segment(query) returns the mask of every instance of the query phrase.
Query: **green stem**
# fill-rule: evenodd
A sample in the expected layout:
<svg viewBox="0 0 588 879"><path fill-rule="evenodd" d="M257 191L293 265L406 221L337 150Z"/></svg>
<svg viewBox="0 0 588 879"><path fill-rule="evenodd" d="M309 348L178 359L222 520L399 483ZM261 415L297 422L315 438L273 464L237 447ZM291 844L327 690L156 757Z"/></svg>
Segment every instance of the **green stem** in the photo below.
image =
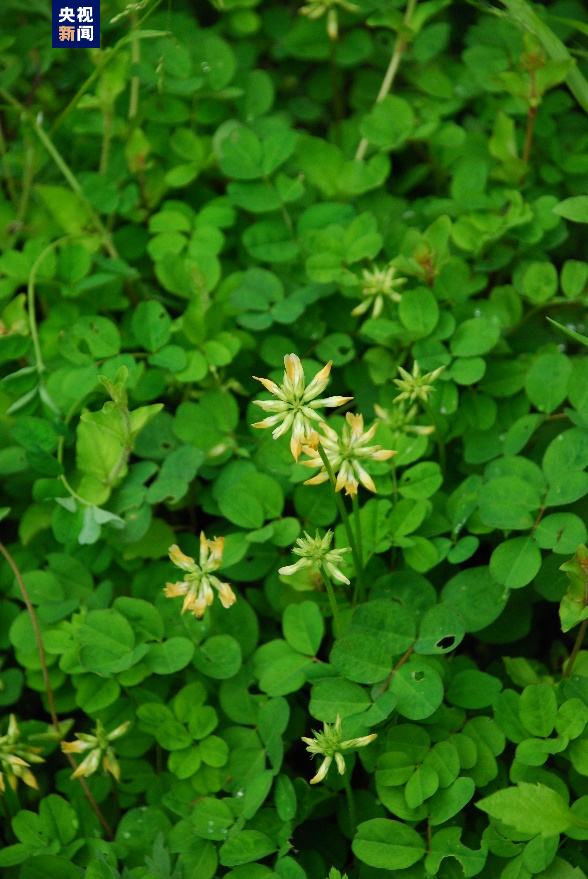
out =
<svg viewBox="0 0 588 879"><path fill-rule="evenodd" d="M100 63L80 87L74 96L53 124L50 131L54 134L90 87L93 83L100 75L104 69L116 56L121 49L129 42L132 44L137 41L138 35L134 33L151 15L158 7L163 0L157 0L140 20L132 19L133 22L131 32L122 37L112 48L105 49ZM131 97L133 93L133 86L131 81ZM132 53L131 58L134 60Z"/></svg>
<svg viewBox="0 0 588 879"><path fill-rule="evenodd" d="M16 210L17 207L17 189L14 177L12 175L7 157L7 148L1 121L0 124L0 152L3 175L4 179L6 182L6 187L10 200Z"/></svg>
<svg viewBox="0 0 588 879"><path fill-rule="evenodd" d="M113 115L111 106L104 109L103 116L103 134L100 158L99 163L99 172L102 176L107 174L112 136Z"/></svg>
<svg viewBox="0 0 588 879"><path fill-rule="evenodd" d="M327 591L335 625L335 636L340 637L343 632L336 597L333 586L325 566L321 565L321 571Z"/></svg>
<svg viewBox="0 0 588 879"><path fill-rule="evenodd" d="M42 383L42 375L46 369L42 357L42 353L40 347L36 317L35 292L36 279L39 268L46 256L62 243L72 237L71 235L66 235L57 239L47 246L39 255L33 264L29 276L27 288L27 307L29 319L29 323L35 356L37 370L40 383Z"/></svg>
<svg viewBox="0 0 588 879"><path fill-rule="evenodd" d="M423 407L435 427L435 437L439 455L439 461L442 472L446 473L446 450L441 428L441 422L433 408L427 403L423 402Z"/></svg>
<svg viewBox="0 0 588 879"><path fill-rule="evenodd" d="M357 550L357 554L361 572L363 573L364 562L363 553L362 530L361 526L359 502L357 492L352 497L352 503L354 514L354 519L355 535ZM364 597L361 587L363 586L363 576L356 577L356 586L354 594L354 604L358 601L362 601Z"/></svg>
<svg viewBox="0 0 588 879"><path fill-rule="evenodd" d="M357 828L357 823L355 803L354 795L347 772L344 773L343 780L347 797L349 816L352 837L354 836Z"/></svg>
<svg viewBox="0 0 588 879"><path fill-rule="evenodd" d="M138 75L133 75L131 79L130 88L128 118L131 123L138 114L139 99L140 81ZM140 42L136 39L131 42L131 64L136 68L140 62ZM136 13L130 15L131 31L135 29L138 25L138 19Z"/></svg>
<svg viewBox="0 0 588 879"><path fill-rule="evenodd" d="M519 27L532 33L540 42L550 59L558 61L567 61L572 59L572 55L565 45L535 11L534 6L522 0L500 0L508 11L508 17ZM566 83L580 106L588 113L588 82L576 63L572 65L566 77Z"/></svg>
<svg viewBox="0 0 588 879"><path fill-rule="evenodd" d="M588 627L588 619L584 619L581 624L573 649L561 678L569 678L578 655L581 649L586 630Z"/></svg>
<svg viewBox="0 0 588 879"><path fill-rule="evenodd" d="M340 494L336 489L336 481L333 469L321 443L319 440L318 447L318 451L334 491L336 503L345 529L348 541L352 551L357 581L358 586L361 583L363 570L349 517L342 498Z"/></svg>
<svg viewBox="0 0 588 879"><path fill-rule="evenodd" d="M109 255L113 259L119 259L119 255L117 250L108 231L102 222L98 214L90 204L83 192L79 183L67 164L49 137L39 123L34 123L34 130L37 136L59 169L73 191L77 196L90 216L95 227L102 237L102 242Z"/></svg>
<svg viewBox="0 0 588 879"><path fill-rule="evenodd" d="M401 60L407 47L408 42L400 32L395 42L392 56L376 99L375 104L382 102L389 92L392 86ZM406 28L410 27L411 22L416 6L417 0L409 0L405 13L402 25ZM369 145L368 138L362 138L355 154L355 161L362 161Z"/></svg>
<svg viewBox="0 0 588 879"><path fill-rule="evenodd" d="M2 97L16 109L20 115L30 126L66 180L72 190L77 196L89 215L96 229L101 236L105 248L111 258L118 259L119 255L113 242L111 236L98 215L85 196L75 176L47 134L43 129L39 117L34 120L22 104L15 99L6 90L0 90Z"/></svg>
<svg viewBox="0 0 588 879"><path fill-rule="evenodd" d="M330 43L329 63L333 109L335 139L337 146L341 147L341 127L343 116L343 103L340 85L340 76L336 58L337 39L331 38Z"/></svg>

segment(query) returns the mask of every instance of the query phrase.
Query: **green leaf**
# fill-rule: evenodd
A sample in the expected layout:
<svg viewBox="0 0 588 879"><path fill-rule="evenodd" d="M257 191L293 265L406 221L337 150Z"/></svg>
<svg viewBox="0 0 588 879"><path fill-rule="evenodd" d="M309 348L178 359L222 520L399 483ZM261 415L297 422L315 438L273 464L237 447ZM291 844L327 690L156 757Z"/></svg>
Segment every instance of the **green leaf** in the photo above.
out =
<svg viewBox="0 0 588 879"><path fill-rule="evenodd" d="M364 863L372 867L388 870L396 870L408 868L419 861L425 855L426 847L424 839L412 828L398 821L379 818L375 818L361 823L358 827L357 833L352 843L352 849L355 855Z"/></svg>
<svg viewBox="0 0 588 879"><path fill-rule="evenodd" d="M195 667L208 677L221 680L233 677L238 672L242 662L242 655L240 646L237 640L229 635L222 634L212 636L197 648L193 660Z"/></svg>
<svg viewBox="0 0 588 879"><path fill-rule="evenodd" d="M474 567L460 572L448 581L442 589L441 596L443 603L455 609L465 621L465 632L476 632L489 625L497 619L505 608L505 603L504 589L491 575L488 567Z"/></svg>
<svg viewBox="0 0 588 879"><path fill-rule="evenodd" d="M316 603L309 601L305 601L300 604L290 604L284 612L282 625L285 639L294 650L306 655L315 656L319 649L325 630L323 617Z"/></svg>
<svg viewBox="0 0 588 879"><path fill-rule="evenodd" d="M338 714L343 718L360 713L370 706L370 698L363 688L354 682L341 678L326 678L314 684L311 691L311 696L309 709L312 716L317 719L329 723L334 723Z"/></svg>
<svg viewBox="0 0 588 879"><path fill-rule="evenodd" d="M161 303L154 300L148 300L139 304L133 313L131 325L136 339L147 351L155 352L168 342L171 334L171 320L165 308ZM184 219L183 215L179 215Z"/></svg>
<svg viewBox="0 0 588 879"><path fill-rule="evenodd" d="M462 616L449 605L439 604L426 611L421 621L418 638L415 644L415 653L425 655L446 653L455 649L461 642L465 634L465 625Z"/></svg>
<svg viewBox="0 0 588 879"><path fill-rule="evenodd" d="M221 847L219 853L219 860L221 865L229 867L250 863L256 861L273 853L278 849L276 845L267 835L255 830L243 830L227 841Z"/></svg>
<svg viewBox="0 0 588 879"><path fill-rule="evenodd" d="M19 874L22 879L45 879L50 876L54 879L79 879L79 872L77 867L68 859L62 856L51 854L41 854L33 858L26 864L23 867Z"/></svg>
<svg viewBox="0 0 588 879"><path fill-rule="evenodd" d="M364 116L360 126L361 135L375 146L389 150L397 148L403 144L410 136L415 124L414 112L410 104L406 99L393 95L386 95L383 100L375 105L372 111Z"/></svg>
<svg viewBox="0 0 588 879"><path fill-rule="evenodd" d="M440 790L433 796L429 805L429 823L433 826L445 823L464 809L475 793L475 784L471 777L461 776L446 788Z"/></svg>
<svg viewBox="0 0 588 879"><path fill-rule="evenodd" d="M163 643L150 645L149 649L144 658L145 665L156 674L174 674L187 666L194 654L194 644L185 637L170 637Z"/></svg>
<svg viewBox="0 0 588 879"><path fill-rule="evenodd" d="M100 711L116 702L120 695L120 685L113 680L102 680L97 683L94 676L87 675L82 677L77 689L76 698L76 703L82 710L88 714L93 714Z"/></svg>
<svg viewBox="0 0 588 879"><path fill-rule="evenodd" d="M441 830L433 836L429 848L429 853L425 860L425 868L428 874L437 875L444 859L450 857L454 858L459 862L464 877L472 877L481 872L485 865L488 849L486 843L482 842L480 850L476 851L465 846L460 839L462 831L461 827L449 827Z"/></svg>
<svg viewBox="0 0 588 879"><path fill-rule="evenodd" d="M522 833L550 837L558 833L563 833L574 824L574 817L564 799L555 791L545 785L520 782L517 787L510 787L496 792L475 804L492 817L509 825Z"/></svg>
<svg viewBox="0 0 588 879"><path fill-rule="evenodd" d="M551 413L555 411L566 398L570 376L572 371L572 364L569 358L560 353L554 354L546 353L539 356L534 362L528 372L525 382L525 390L530 400L540 412Z"/></svg>
<svg viewBox="0 0 588 879"><path fill-rule="evenodd" d="M498 678L476 669L468 669L458 672L452 678L447 691L447 698L450 703L459 707L469 709L478 709L491 706L502 688L502 683Z"/></svg>
<svg viewBox="0 0 588 879"><path fill-rule="evenodd" d="M132 661L132 651L135 640L133 631L127 620L113 608L101 610L93 610L86 615L83 623L78 632L78 639L81 647L79 656L80 662L85 668L98 674L106 675L129 668Z"/></svg>
<svg viewBox="0 0 588 879"><path fill-rule="evenodd" d="M217 841L225 841L228 830L234 822L234 817L226 801L221 798L214 798L206 796L196 802L190 816L190 820L194 833L201 838Z"/></svg>
<svg viewBox="0 0 588 879"><path fill-rule="evenodd" d="M488 353L496 344L500 336L500 326L483 317L477 317L465 321L458 326L451 338L450 345L452 355L460 357L471 357Z"/></svg>
<svg viewBox="0 0 588 879"><path fill-rule="evenodd" d="M63 845L67 845L75 838L78 827L78 819L75 811L65 799L55 794L49 794L39 803L39 816L50 838L58 840Z"/></svg>
<svg viewBox="0 0 588 879"><path fill-rule="evenodd" d="M405 797L409 808L414 809L418 808L424 801L430 799L437 791L439 787L439 778L437 772L428 765L424 764L417 767L410 778L409 778L405 787Z"/></svg>
<svg viewBox="0 0 588 879"><path fill-rule="evenodd" d="M439 318L439 307L436 299L432 292L426 287L419 287L413 290L408 290L402 294L402 298L399 305L398 312L402 324L417 338L423 338L430 335L434 330Z"/></svg>
<svg viewBox="0 0 588 879"><path fill-rule="evenodd" d="M391 671L391 656L385 645L374 635L366 633L351 632L336 640L331 651L330 662L336 671L350 680L360 683L375 683L383 680Z"/></svg>
<svg viewBox="0 0 588 879"><path fill-rule="evenodd" d="M392 655L403 653L411 647L416 637L416 623L414 613L408 608L398 602L374 599L358 607L354 612L351 623L351 632L355 633L373 635L383 644Z"/></svg>
<svg viewBox="0 0 588 879"><path fill-rule="evenodd" d="M542 560L541 552L530 537L518 537L503 542L493 552L490 561L490 571L496 581L511 589L518 589L524 587L534 579L540 569Z"/></svg>
<svg viewBox="0 0 588 879"><path fill-rule="evenodd" d="M573 196L558 203L553 209L554 213L566 219L580 223L588 223L588 196Z"/></svg>
<svg viewBox="0 0 588 879"><path fill-rule="evenodd" d="M437 672L423 661L411 659L395 672L390 683L390 690L398 697L397 710L399 714L411 720L422 720L431 716L441 703L443 698L443 684L441 678Z"/></svg>
<svg viewBox="0 0 588 879"><path fill-rule="evenodd" d="M534 519L531 513L539 509L541 505L541 499L537 488L518 476L502 476L490 480L480 490L478 499L481 519L484 523L493 527L505 530L525 530L533 526Z"/></svg>
<svg viewBox="0 0 588 879"><path fill-rule="evenodd" d="M532 735L544 738L552 734L557 714L557 703L553 686L547 683L529 685L522 691L520 702L520 718L523 724Z"/></svg>
<svg viewBox="0 0 588 879"><path fill-rule="evenodd" d="M418 499L428 498L436 492L442 484L443 478L440 467L436 462L430 462L426 461L415 465L404 471L398 485L400 494L405 498Z"/></svg>
<svg viewBox="0 0 588 879"><path fill-rule="evenodd" d="M521 282L522 293L534 303L540 305L550 300L557 294L558 288L558 276L556 267L551 262L532 262L524 271Z"/></svg>

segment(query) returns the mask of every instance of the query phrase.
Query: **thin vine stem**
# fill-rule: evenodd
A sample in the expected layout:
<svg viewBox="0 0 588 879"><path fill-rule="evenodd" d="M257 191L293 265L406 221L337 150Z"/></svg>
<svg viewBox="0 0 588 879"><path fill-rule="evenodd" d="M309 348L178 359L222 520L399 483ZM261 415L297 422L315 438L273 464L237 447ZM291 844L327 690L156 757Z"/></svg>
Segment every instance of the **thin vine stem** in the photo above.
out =
<svg viewBox="0 0 588 879"><path fill-rule="evenodd" d="M356 574L356 587L361 593L361 586L363 570L350 520L342 498L340 494L336 489L336 481L333 469L322 445L319 440L318 447L318 451L334 491L336 503L343 523L352 553Z"/></svg>
<svg viewBox="0 0 588 879"><path fill-rule="evenodd" d="M32 625L39 656L51 722L58 736L62 738L62 731L58 716L56 712L53 692L49 676L43 644L37 618L22 576L21 572L13 558L1 541L0 544L0 552L4 557L12 570L22 595ZM114 836L111 828L94 798L84 778L80 776L79 780L89 804L98 819L109 839L113 840ZM65 754L73 769L77 769L77 763L71 754Z"/></svg>
<svg viewBox="0 0 588 879"><path fill-rule="evenodd" d="M397 36L390 62L386 71L376 99L375 104L381 103L391 90L393 83L401 61L408 45L408 42L401 32ZM408 2L403 21L403 27L406 28L410 27L416 6L418 0L408 0ZM355 155L355 161L362 161L369 145L369 140L364 137L360 142Z"/></svg>

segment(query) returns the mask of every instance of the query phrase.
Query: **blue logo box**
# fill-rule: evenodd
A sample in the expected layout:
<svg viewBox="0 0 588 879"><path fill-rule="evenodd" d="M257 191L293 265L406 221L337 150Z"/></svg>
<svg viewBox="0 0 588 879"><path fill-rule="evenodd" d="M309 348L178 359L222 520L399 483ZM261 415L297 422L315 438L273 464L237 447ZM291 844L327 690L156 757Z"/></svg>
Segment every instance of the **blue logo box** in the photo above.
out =
<svg viewBox="0 0 588 879"><path fill-rule="evenodd" d="M84 0L78 3L74 0L52 0L52 48L100 48L100 0Z"/></svg>

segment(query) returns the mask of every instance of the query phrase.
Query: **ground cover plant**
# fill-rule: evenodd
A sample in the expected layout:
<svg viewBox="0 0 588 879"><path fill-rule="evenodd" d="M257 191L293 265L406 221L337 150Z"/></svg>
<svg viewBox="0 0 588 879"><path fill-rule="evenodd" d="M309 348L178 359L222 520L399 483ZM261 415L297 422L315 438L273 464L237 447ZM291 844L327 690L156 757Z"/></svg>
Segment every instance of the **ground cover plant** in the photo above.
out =
<svg viewBox="0 0 588 879"><path fill-rule="evenodd" d="M588 362L586 354L588 175L587 11L579 0L530 5L521 0L478 6L455 0L313 0L305 4L249 0L102 3L102 50L51 50L49 0L4 0L0 9L0 476L0 873L8 879L367 879L441 877L577 879L588 876L588 540Z"/></svg>

